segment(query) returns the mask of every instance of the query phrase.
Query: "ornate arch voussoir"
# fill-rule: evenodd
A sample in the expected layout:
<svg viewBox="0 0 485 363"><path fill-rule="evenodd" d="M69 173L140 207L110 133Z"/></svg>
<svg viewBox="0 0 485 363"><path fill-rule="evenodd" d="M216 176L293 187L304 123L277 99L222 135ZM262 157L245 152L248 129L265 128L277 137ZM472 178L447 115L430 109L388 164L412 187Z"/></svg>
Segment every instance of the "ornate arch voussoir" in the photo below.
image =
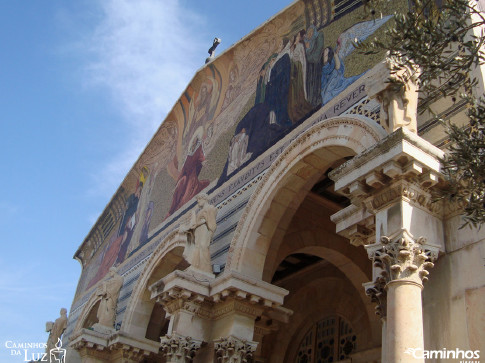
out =
<svg viewBox="0 0 485 363"><path fill-rule="evenodd" d="M300 162L306 157L320 150L330 147L339 147L351 149L354 153L358 154L371 147L387 135L385 131L375 121L359 115L349 117L337 117L321 121L317 119L316 124L294 139L290 144L278 157L269 168L253 193L242 215L232 239L228 254L225 271L241 270L243 263L244 248L248 246L253 232L257 229L256 223L271 201L275 193L281 186L282 179Z"/></svg>
<svg viewBox="0 0 485 363"><path fill-rule="evenodd" d="M76 334L80 332L83 327L84 324L90 313L96 304L98 302L101 300L101 296L97 295L96 293L96 289L94 289L90 296L90 297L86 303L85 303L77 320L71 336L75 336Z"/></svg>
<svg viewBox="0 0 485 363"><path fill-rule="evenodd" d="M130 325L134 323L134 313L136 306L143 294L147 283L153 272L163 258L177 247L185 247L186 241L186 235L182 234L177 230L170 233L163 239L147 261L142 273L140 275L132 292L131 297L126 310L125 316L122 323L121 330L125 331Z"/></svg>

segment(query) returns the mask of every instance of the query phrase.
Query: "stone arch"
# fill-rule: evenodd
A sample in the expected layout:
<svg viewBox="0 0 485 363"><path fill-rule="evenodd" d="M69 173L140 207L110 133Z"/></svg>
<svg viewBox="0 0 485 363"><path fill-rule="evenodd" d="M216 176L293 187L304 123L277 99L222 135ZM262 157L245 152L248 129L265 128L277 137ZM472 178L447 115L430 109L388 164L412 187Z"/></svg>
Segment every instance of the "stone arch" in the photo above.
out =
<svg viewBox="0 0 485 363"><path fill-rule="evenodd" d="M72 335L74 335L80 331L80 330L86 326L84 326L88 318L94 311L99 305L100 300L101 302L101 297L96 294L96 288L92 293L90 297L84 306L78 318L74 329Z"/></svg>
<svg viewBox="0 0 485 363"><path fill-rule="evenodd" d="M122 324L121 330L129 335L145 337L146 332L155 303L150 297L149 286L176 269L179 269L181 265L186 266L186 262L182 257L186 241L186 236L176 231L174 231L164 238L148 260L143 271L137 281L128 304Z"/></svg>
<svg viewBox="0 0 485 363"><path fill-rule="evenodd" d="M262 278L266 259L273 241L283 238L285 231L279 227L290 221L294 213L310 189L326 169L336 161L345 157L358 154L371 147L387 135L383 128L368 118L356 115L351 117L337 117L319 122L297 137L282 153L267 171L258 187L252 195L237 227L230 247L225 271L234 270L255 278Z"/></svg>

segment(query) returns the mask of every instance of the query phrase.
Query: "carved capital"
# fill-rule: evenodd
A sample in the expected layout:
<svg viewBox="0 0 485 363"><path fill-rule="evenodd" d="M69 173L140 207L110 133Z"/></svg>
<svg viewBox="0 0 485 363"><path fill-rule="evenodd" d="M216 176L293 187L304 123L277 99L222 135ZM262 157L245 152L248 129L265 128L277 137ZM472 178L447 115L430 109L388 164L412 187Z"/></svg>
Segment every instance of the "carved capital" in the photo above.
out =
<svg viewBox="0 0 485 363"><path fill-rule="evenodd" d="M168 335L161 338L161 347L166 357L168 363L191 363L201 345L202 341L193 339L190 337L186 337L176 334Z"/></svg>
<svg viewBox="0 0 485 363"><path fill-rule="evenodd" d="M214 341L214 346L216 354L217 362L224 363L236 363L251 362L253 354L257 347L257 343L252 341L242 340L234 336L230 336L226 338L221 338L218 340Z"/></svg>
<svg viewBox="0 0 485 363"><path fill-rule="evenodd" d="M387 292L385 288L387 281L383 277L379 276L375 280L374 282L370 282L366 284L364 284L365 288L366 295L370 297L372 303L376 303L375 311L376 315L380 316L384 320L387 316Z"/></svg>
<svg viewBox="0 0 485 363"><path fill-rule="evenodd" d="M157 302L163 305L163 306L167 312L172 315L178 311L184 310L185 311L203 318L210 318L211 314L211 302L205 301L205 297L199 294L194 293L187 290L173 288L157 297Z"/></svg>
<svg viewBox="0 0 485 363"><path fill-rule="evenodd" d="M405 280L414 282L420 285L428 279L428 269L434 266L433 262L438 258L438 247L427 245L425 237L421 237L415 240L405 231L400 234L392 238L384 236L381 238L380 242L375 244L366 246L369 257L373 260L374 266L381 269L381 277L387 282L399 280Z"/></svg>

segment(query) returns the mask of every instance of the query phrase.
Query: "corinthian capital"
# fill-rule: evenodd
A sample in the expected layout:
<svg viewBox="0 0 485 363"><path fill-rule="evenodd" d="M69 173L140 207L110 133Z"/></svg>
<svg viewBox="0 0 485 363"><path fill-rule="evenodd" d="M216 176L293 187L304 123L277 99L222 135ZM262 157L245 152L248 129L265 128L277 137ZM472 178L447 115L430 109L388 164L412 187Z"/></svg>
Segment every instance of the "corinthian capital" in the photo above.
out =
<svg viewBox="0 0 485 363"><path fill-rule="evenodd" d="M375 281L364 284L366 295L370 297L371 301L376 304L375 311L376 315L380 316L381 319L385 319L387 316L387 291L385 290L385 286L387 282L381 275L375 279Z"/></svg>
<svg viewBox="0 0 485 363"><path fill-rule="evenodd" d="M391 239L385 236L381 237L380 243L373 244L366 247L369 257L374 261L374 266L382 270L381 275L387 282L398 280L408 280L420 284L428 279L428 269L434 266L433 262L438 258L438 248L434 246L428 245L426 240L423 236L415 240L405 231Z"/></svg>
<svg viewBox="0 0 485 363"><path fill-rule="evenodd" d="M232 336L225 338L221 338L215 341L215 349L217 358L217 362L232 363L237 363L250 362L254 351L256 351L257 343L251 341L243 340L237 338Z"/></svg>
<svg viewBox="0 0 485 363"><path fill-rule="evenodd" d="M177 334L167 335L161 338L161 346L167 360L167 363L191 363L197 351L200 347L203 341L196 340L189 337L182 336Z"/></svg>

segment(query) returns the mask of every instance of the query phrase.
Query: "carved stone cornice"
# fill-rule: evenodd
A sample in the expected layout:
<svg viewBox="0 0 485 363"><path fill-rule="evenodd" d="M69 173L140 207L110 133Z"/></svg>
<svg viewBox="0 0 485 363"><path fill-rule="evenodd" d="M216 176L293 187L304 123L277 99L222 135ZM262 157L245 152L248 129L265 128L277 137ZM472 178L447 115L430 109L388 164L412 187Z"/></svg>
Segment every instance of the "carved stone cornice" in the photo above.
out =
<svg viewBox="0 0 485 363"><path fill-rule="evenodd" d="M257 347L257 343L252 341L242 340L234 336L230 336L226 338L221 338L214 341L214 347L216 354L217 362L224 363L237 363L250 362L255 351Z"/></svg>
<svg viewBox="0 0 485 363"><path fill-rule="evenodd" d="M211 316L215 319L221 318L229 314L236 313L249 316L255 318L263 313L264 309L262 306L232 299L228 299L228 300L215 305Z"/></svg>
<svg viewBox="0 0 485 363"><path fill-rule="evenodd" d="M70 347L88 356L99 357L103 356L105 358L110 357L116 360L119 358L124 358L136 361L140 361L150 356L157 356L159 349L159 344L147 339L132 337L123 332L114 330L103 332L99 332L95 330L87 329L83 329L71 337Z"/></svg>
<svg viewBox="0 0 485 363"><path fill-rule="evenodd" d="M400 128L375 145L329 173L329 177L335 181L335 190L352 198L356 198L378 189L396 179L418 178L420 185L424 188L430 188L438 182L440 171L440 159L444 157L444 152L415 134L405 129Z"/></svg>
<svg viewBox="0 0 485 363"><path fill-rule="evenodd" d="M435 217L442 218L444 209L442 202L435 199L431 193L419 185L419 181L415 180L415 181L400 180L379 191L375 192L374 194L363 201L367 210L376 213L387 205L400 200L404 200L414 206L422 209L435 216Z"/></svg>
<svg viewBox="0 0 485 363"><path fill-rule="evenodd" d="M200 276L193 275L193 271L175 271L151 286L151 298L162 304L169 314L173 314L181 310L191 313L205 319L217 319L230 313L238 313L256 317L265 312L274 316L282 321L286 321L293 312L282 307L284 296L288 294L287 290L281 288L262 281L253 279L235 272L224 275L216 279L205 280Z"/></svg>
<svg viewBox="0 0 485 363"><path fill-rule="evenodd" d="M375 222L374 215L364 208L352 204L347 207L339 211L331 216L331 220L336 224L336 232L341 235L349 239L350 243L355 246L365 245L374 243L375 229Z"/></svg>
<svg viewBox="0 0 485 363"><path fill-rule="evenodd" d="M69 345L76 350L86 349L90 349L98 351L102 351L108 348L109 335L92 330L83 328L79 331L71 336Z"/></svg>
<svg viewBox="0 0 485 363"><path fill-rule="evenodd" d="M190 363L193 359L200 348L203 342L199 340L192 339L191 337L186 337L176 334L168 335L161 338L161 347L166 357L168 363Z"/></svg>
<svg viewBox="0 0 485 363"><path fill-rule="evenodd" d="M440 160L443 156L443 152L408 130L400 128L374 146L345 163L330 173L329 177L335 181L335 190L349 198L352 204L343 210L334 214L331 218L337 225L336 232L349 239L353 245L367 245L375 242L376 224L382 229L382 215L379 223L375 218L378 213L402 202L406 204L400 207L402 214L409 213L409 209L414 207L433 217L436 221L443 220L443 202L436 202L431 190L437 187L441 180L440 167ZM434 236L433 244L437 244L436 238L442 239L438 236ZM377 234L377 238L383 233L379 230Z"/></svg>
<svg viewBox="0 0 485 363"><path fill-rule="evenodd" d="M127 344L117 343L109 346L112 357L118 360L122 358L126 360L130 360L136 362L140 362L154 354L153 352L141 349L137 347L134 347Z"/></svg>
<svg viewBox="0 0 485 363"><path fill-rule="evenodd" d="M411 281L420 285L428 279L428 269L434 266L433 262L438 258L438 247L428 245L426 240L423 236L415 240L404 230L400 235L390 238L386 236L381 237L381 242L366 246L367 252L375 267L381 270L380 276L388 283L392 281L401 280Z"/></svg>

